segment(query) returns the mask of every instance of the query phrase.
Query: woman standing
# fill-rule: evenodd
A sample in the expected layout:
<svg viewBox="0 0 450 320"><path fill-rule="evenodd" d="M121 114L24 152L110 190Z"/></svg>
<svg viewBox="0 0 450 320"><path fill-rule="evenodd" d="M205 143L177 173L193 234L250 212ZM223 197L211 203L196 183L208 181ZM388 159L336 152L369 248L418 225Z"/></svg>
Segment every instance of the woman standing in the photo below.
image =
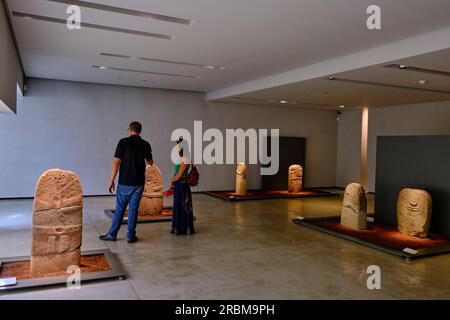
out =
<svg viewBox="0 0 450 320"><path fill-rule="evenodd" d="M179 149L180 163L175 165L174 177L172 179L173 189L174 195L172 223L171 233L178 235L188 234L195 234L193 220L193 212L192 197L190 187L187 181L188 172L190 167L190 162L187 157L183 157L183 147L181 146L182 138L180 138L177 142Z"/></svg>

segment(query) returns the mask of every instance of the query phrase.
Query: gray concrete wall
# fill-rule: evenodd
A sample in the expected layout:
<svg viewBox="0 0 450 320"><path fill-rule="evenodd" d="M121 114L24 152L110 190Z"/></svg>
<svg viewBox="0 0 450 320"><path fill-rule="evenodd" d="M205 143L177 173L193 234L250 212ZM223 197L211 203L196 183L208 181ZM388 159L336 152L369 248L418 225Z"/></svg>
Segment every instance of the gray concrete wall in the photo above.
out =
<svg viewBox="0 0 450 320"><path fill-rule="evenodd" d="M105 194L113 155L117 141L126 135L129 121L140 120L144 126L142 136L152 144L155 161L162 170L166 188L173 171L169 156L173 145L169 138L175 128L186 128L193 131L193 120L202 120L204 129L213 128L224 130L228 128L279 128L282 136L307 137L306 156L308 186L328 186L336 184L336 154L337 126L335 112L303 109L245 105L207 103L202 93L163 90L104 85L37 79L29 79L27 95L19 99L17 116L0 115L0 198L33 196L36 182L42 172L52 168L59 168L74 171L81 177L85 195ZM235 165L200 165L199 169L201 176L198 191L234 188ZM249 188L258 188L261 182L257 166L252 166L249 176Z"/></svg>
<svg viewBox="0 0 450 320"><path fill-rule="evenodd" d="M361 149L361 110L344 110L339 117L338 125L337 144L337 169L336 182L338 187L344 187L350 183L360 181L360 171Z"/></svg>
<svg viewBox="0 0 450 320"><path fill-rule="evenodd" d="M16 112L16 92L18 84L21 89L23 85L23 75L19 60L15 47L13 38L4 7L2 1L0 1L0 113L6 112L7 113Z"/></svg>
<svg viewBox="0 0 450 320"><path fill-rule="evenodd" d="M368 181L369 191L375 192L376 156L376 152L377 136L400 135L443 135L450 134L450 100L443 102L438 102L399 106L392 107L376 108L370 110L369 119L368 163Z"/></svg>
<svg viewBox="0 0 450 320"><path fill-rule="evenodd" d="M371 108L369 114L368 166L368 190L375 193L376 153L377 136L400 135L445 135L450 134L450 101L443 102L437 102L398 106L394 106L378 108ZM337 182L338 186L344 187L346 183L359 181L360 151L361 145L361 125L360 112L352 111L344 111L338 126Z"/></svg>

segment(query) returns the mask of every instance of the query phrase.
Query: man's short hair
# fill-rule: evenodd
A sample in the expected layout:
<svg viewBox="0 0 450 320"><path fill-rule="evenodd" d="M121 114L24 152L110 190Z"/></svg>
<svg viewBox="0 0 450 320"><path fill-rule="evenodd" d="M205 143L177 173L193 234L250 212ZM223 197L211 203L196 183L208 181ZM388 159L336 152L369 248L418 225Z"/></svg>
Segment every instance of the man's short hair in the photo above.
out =
<svg viewBox="0 0 450 320"><path fill-rule="evenodd" d="M132 131L138 134L140 134L142 130L142 126L141 123L137 122L138 121L134 121L130 123L129 128Z"/></svg>

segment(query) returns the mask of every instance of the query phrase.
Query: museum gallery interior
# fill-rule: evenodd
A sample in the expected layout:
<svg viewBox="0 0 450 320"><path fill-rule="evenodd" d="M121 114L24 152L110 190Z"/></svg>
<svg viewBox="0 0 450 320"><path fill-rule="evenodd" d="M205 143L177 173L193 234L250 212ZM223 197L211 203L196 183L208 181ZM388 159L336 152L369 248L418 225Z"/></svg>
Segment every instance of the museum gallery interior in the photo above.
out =
<svg viewBox="0 0 450 320"><path fill-rule="evenodd" d="M360 0L326 1L253 0L237 1L179 0L85 0L0 0L0 300L47 299L174 299L253 299L450 299L450 18L449 0Z"/></svg>

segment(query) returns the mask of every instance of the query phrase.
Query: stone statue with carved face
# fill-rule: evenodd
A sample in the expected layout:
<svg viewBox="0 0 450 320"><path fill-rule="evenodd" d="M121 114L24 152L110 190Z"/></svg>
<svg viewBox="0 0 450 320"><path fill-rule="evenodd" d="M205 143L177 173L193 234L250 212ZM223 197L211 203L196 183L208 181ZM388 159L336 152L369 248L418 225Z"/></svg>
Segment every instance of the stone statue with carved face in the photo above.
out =
<svg viewBox="0 0 450 320"><path fill-rule="evenodd" d="M33 208L32 229L32 243L30 272L36 274L66 271L69 266L74 265L80 265L80 250L82 239L82 189L80 181L78 177L75 173L58 169L52 169L42 174L38 181L36 188Z"/></svg>
<svg viewBox="0 0 450 320"><path fill-rule="evenodd" d="M143 193L138 210L138 216L153 215L158 215L162 213L163 209L163 184L162 175L160 169L155 165L147 165L146 169L144 190Z"/></svg>
<svg viewBox="0 0 450 320"><path fill-rule="evenodd" d="M288 192L296 193L301 191L302 189L303 172L303 168L299 165L298 164L294 164L289 167L288 176Z"/></svg>
<svg viewBox="0 0 450 320"><path fill-rule="evenodd" d="M351 183L345 189L341 211L341 224L350 228L355 229L367 229L367 200L364 189L362 185L357 183Z"/></svg>
<svg viewBox="0 0 450 320"><path fill-rule="evenodd" d="M236 194L241 196L245 196L247 193L247 166L243 163L239 163L236 170Z"/></svg>
<svg viewBox="0 0 450 320"><path fill-rule="evenodd" d="M432 200L430 194L424 190L405 188L399 193L397 201L397 215L398 231L402 234L419 237L427 237L431 220L432 206Z"/></svg>

